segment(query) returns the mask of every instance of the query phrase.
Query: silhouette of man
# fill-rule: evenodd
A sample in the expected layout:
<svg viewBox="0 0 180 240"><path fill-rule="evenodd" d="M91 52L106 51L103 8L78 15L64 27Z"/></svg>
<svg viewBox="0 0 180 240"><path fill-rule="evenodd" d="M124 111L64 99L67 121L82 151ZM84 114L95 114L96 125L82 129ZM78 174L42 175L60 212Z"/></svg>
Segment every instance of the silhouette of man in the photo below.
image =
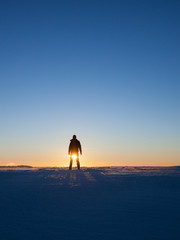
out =
<svg viewBox="0 0 180 240"><path fill-rule="evenodd" d="M70 161L69 170L72 170L72 166L73 160L76 160L78 169L80 169L79 155L79 151L82 156L82 150L81 146L80 141L76 139L76 135L73 135L73 137L70 141L68 153L70 156Z"/></svg>

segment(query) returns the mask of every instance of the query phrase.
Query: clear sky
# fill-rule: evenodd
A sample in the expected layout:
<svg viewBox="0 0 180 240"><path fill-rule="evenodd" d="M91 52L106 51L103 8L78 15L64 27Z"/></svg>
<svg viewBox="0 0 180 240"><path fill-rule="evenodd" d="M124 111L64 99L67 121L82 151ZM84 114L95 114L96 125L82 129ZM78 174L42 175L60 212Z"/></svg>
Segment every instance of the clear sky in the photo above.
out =
<svg viewBox="0 0 180 240"><path fill-rule="evenodd" d="M1 0L0 6L0 164L29 164L35 166L67 166L69 162L67 150L71 136L75 133L82 144L83 152L81 164L85 166L126 165L180 165L180 13L180 1L170 0L123 0L93 0L89 1L85 0L41 0L22 1L16 0Z"/></svg>

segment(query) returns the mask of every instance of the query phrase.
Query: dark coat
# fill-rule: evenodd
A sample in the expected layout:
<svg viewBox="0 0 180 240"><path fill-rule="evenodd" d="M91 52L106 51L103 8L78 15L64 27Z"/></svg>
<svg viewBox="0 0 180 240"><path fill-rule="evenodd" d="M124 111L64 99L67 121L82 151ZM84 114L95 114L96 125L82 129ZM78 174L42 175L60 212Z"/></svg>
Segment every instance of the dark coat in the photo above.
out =
<svg viewBox="0 0 180 240"><path fill-rule="evenodd" d="M72 153L77 154L78 154L79 150L82 155L82 150L81 145L79 140L75 139L71 139L70 142L69 147L68 154L74 154Z"/></svg>

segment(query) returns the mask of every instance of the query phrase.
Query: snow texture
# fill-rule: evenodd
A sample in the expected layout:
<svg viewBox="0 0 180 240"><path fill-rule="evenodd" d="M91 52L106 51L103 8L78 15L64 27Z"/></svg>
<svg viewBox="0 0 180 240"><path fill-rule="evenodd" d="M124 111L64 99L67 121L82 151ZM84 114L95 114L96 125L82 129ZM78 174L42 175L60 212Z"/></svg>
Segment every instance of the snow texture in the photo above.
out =
<svg viewBox="0 0 180 240"><path fill-rule="evenodd" d="M69 172L67 168L28 168L30 167L12 168L0 168L0 239L3 240L68 240L74 239L81 240L151 240L180 240L180 167L114 167L92 168L82 168L79 172L76 168Z"/></svg>

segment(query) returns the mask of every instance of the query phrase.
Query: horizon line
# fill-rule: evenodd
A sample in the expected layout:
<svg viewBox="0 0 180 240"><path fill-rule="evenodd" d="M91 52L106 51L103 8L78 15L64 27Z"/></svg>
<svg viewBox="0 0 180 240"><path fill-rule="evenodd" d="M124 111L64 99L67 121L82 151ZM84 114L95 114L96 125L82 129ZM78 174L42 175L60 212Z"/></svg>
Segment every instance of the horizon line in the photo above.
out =
<svg viewBox="0 0 180 240"><path fill-rule="evenodd" d="M90 168L103 167L101 168L110 167L180 167L180 165L102 165L90 166L86 166L82 165L81 168ZM0 167L19 167L26 168L24 167L35 168L68 168L68 164L67 166L55 166L57 165L51 166L53 165L49 166L50 165L42 166L38 166L22 164L18 164L20 165L0 165ZM72 168L76 168L78 166L75 166Z"/></svg>

